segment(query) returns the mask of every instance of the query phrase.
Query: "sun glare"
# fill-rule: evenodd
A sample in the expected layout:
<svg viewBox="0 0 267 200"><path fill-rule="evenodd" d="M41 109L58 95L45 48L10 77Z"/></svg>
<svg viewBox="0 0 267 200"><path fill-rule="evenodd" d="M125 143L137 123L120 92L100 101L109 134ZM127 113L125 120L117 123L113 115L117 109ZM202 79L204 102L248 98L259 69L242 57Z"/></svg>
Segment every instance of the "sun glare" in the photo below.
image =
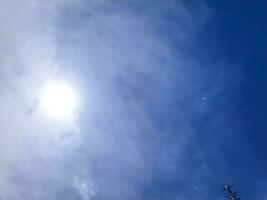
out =
<svg viewBox="0 0 267 200"><path fill-rule="evenodd" d="M49 84L45 89L42 96L41 97L41 103L42 107L47 114L52 118L58 119L62 119L71 117L77 106L77 101L75 93L73 89L67 85L63 84Z"/></svg>

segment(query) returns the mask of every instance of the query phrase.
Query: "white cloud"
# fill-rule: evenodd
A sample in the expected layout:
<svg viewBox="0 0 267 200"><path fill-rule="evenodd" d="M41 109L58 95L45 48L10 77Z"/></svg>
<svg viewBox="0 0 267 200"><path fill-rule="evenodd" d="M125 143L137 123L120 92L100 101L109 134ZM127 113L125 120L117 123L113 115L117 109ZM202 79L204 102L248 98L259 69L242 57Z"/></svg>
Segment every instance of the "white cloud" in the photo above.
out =
<svg viewBox="0 0 267 200"><path fill-rule="evenodd" d="M32 1L22 2L13 0L1 4L0 9L1 28L0 33L0 76L1 111L0 116L0 189L3 199L17 200L22 196L26 199L56 199L59 192L69 187L75 187L83 200L88 200L96 197L96 184L100 189L102 198L127 199L140 199L142 194L134 187L140 183L150 183L154 165L156 165L161 173L171 177L175 168L176 156L181 154L181 150L188 142L190 128L184 127L177 143L164 148L161 141L165 132L158 129L147 109L150 104L166 107L177 89L182 96L187 94L190 82L186 78L193 72L186 67L186 62L175 49L176 45L171 43L166 35L181 44L188 42L207 17L205 6L200 6L200 12L197 17L181 3L160 4L145 3L143 8L131 7L131 2L119 5L110 1ZM76 117L66 123L60 123L49 120L38 108L40 90L47 80L56 79L70 79L83 88L84 106L79 123ZM90 172L93 181L81 178L80 170ZM179 23L168 22L165 16L169 14L180 19ZM180 88L175 88L174 72L176 73ZM183 107L180 113L187 112ZM156 159L162 159L162 164Z"/></svg>
<svg viewBox="0 0 267 200"><path fill-rule="evenodd" d="M57 6L53 1L44 3L41 1L10 1L6 2L2 2L0 8L0 18L1 22L0 37L1 48L0 49L0 93L1 98L0 111L0 134L1 138L0 143L0 182L1 198L6 199L18 199L21 194L25 195L27 199L42 199L45 191L38 189L34 191L30 189L32 184L46 181L44 177L37 172L42 168L41 173L49 173L46 177L57 174L51 165L48 170L47 162L52 162L61 156L59 152L63 150L66 151L73 148L80 140L79 131L79 127L74 120L66 123L57 124L50 120L38 109L41 90L46 81L54 77L57 73L59 63L56 59L57 53L57 49L54 38L52 16ZM37 160L44 160L43 166L36 165ZM23 186L18 182L23 180L26 182ZM52 178L55 182L58 179ZM37 187L37 183L33 187Z"/></svg>
<svg viewBox="0 0 267 200"><path fill-rule="evenodd" d="M90 200L96 197L97 193L97 190L96 185L92 184L94 183L89 182L89 178L85 179L86 178L78 178L76 175L74 178L73 187L77 189L80 195L82 200Z"/></svg>

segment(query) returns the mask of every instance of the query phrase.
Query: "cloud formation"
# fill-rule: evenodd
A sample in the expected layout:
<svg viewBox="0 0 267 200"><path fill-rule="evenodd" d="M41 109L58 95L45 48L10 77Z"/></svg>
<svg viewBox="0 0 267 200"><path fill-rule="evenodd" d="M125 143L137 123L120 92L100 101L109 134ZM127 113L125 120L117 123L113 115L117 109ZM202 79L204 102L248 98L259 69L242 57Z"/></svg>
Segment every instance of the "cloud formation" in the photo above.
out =
<svg viewBox="0 0 267 200"><path fill-rule="evenodd" d="M232 86L241 82L239 67L227 68L227 64L220 60L211 67L209 62L197 59L198 48L194 45L202 28L210 19L212 12L205 3L196 3L189 5L184 1L94 1L29 1L23 2L12 0L7 3L1 3L0 10L1 27L0 32L0 91L1 97L0 112L0 197L4 200L31 199L42 200L79 199L83 200L100 199L196 199L209 199L207 192L211 190L207 183L217 181L215 170L222 171L226 169L209 162L217 156L222 158L221 149L225 144L207 144L206 139L222 138L221 132L213 134L210 133L225 127L227 137L231 137L231 123L224 127L228 112L222 113L228 104L221 103L220 98L226 103L235 90L227 91ZM60 122L49 119L39 108L39 99L44 85L51 80L67 81L75 86L80 94L81 101L80 110L71 120ZM209 146L215 151L208 151ZM204 128L201 123L208 124Z"/></svg>

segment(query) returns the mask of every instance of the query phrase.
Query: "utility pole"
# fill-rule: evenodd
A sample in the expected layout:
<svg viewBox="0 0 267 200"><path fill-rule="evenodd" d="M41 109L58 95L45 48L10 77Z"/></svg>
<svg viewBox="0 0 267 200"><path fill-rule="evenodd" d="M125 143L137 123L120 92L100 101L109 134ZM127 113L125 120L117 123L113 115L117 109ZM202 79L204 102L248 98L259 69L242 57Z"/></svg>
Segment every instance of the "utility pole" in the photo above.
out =
<svg viewBox="0 0 267 200"><path fill-rule="evenodd" d="M232 189L233 185L226 185L223 190L225 190L223 191L227 194L226 198L228 198L230 200L238 200L242 199L238 196L237 191L233 191Z"/></svg>

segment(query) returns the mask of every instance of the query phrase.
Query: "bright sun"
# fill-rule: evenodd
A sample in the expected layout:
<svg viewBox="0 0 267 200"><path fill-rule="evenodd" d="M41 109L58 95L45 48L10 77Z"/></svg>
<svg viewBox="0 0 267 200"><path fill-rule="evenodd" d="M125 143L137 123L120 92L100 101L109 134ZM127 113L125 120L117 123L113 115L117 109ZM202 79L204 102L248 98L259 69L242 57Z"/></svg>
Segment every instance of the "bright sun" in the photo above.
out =
<svg viewBox="0 0 267 200"><path fill-rule="evenodd" d="M59 119L63 119L71 117L71 116L77 107L77 101L75 93L73 89L69 86L65 84L50 84L45 88L43 93L41 97L41 105L45 112L52 118Z"/></svg>

